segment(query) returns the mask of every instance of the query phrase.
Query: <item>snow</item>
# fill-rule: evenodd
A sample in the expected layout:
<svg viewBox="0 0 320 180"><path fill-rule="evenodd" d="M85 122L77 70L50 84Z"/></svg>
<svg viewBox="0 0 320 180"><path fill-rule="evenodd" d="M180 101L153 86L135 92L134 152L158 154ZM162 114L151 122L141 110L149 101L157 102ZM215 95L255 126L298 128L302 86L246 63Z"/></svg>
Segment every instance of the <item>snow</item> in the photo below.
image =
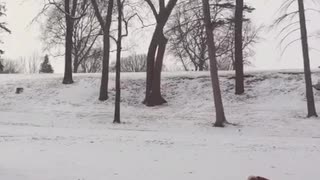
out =
<svg viewBox="0 0 320 180"><path fill-rule="evenodd" d="M114 105L114 74L111 73L110 88L110 99L106 102L98 101L100 74L78 74L74 76L75 83L71 85L61 85L61 74L45 75L0 75L0 180L103 180L107 179L118 180L136 179L147 180L179 179L184 180L244 180L251 175L264 176L273 180L291 180L314 179L320 176L318 168L320 164L320 118L305 119L306 113L305 90L303 74L291 74L274 71L247 72L254 76L246 79L246 95L234 96L234 80L229 78L234 74L227 72L221 72L220 77L227 120L238 125L231 125L222 129L211 127L215 117L209 73L186 72L164 73L162 81L163 95L169 103L159 107L146 107L141 104L144 93L145 73L123 73L122 78L122 93L121 118L124 123L120 125L112 125ZM315 91L316 106L320 113L320 91ZM312 79L316 83L320 78L320 72L315 72ZM16 87L24 87L23 94L15 94Z"/></svg>

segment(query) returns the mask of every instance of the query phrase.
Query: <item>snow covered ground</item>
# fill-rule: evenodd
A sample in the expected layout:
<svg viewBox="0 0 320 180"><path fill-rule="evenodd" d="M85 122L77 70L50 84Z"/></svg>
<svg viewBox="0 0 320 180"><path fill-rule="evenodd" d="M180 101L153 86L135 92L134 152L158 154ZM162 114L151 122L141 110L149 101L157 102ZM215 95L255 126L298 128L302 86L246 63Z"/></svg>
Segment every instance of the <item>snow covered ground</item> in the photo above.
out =
<svg viewBox="0 0 320 180"><path fill-rule="evenodd" d="M320 178L320 118L306 119L306 105L304 91L304 80L302 74L290 74L274 72L250 72L254 76L246 80L246 95L234 96L232 73L220 72L226 114L228 121L239 125L221 129L212 127L214 117L212 91L208 73L164 73L162 82L164 96L169 103L163 106L150 108L142 105L144 91L145 73L127 73L122 75L122 120L125 124L113 125L114 75L111 75L110 90L110 100L103 102L97 101L100 79L100 74L87 75L81 74L74 76L75 84L69 85L61 85L61 75L0 75L0 180L164 180L245 180L250 175L266 176L272 180L293 180L316 179ZM316 105L320 114L320 91L315 91ZM18 95L14 93L16 87L24 87L24 92ZM316 83L320 78L320 72L315 72L312 79Z"/></svg>

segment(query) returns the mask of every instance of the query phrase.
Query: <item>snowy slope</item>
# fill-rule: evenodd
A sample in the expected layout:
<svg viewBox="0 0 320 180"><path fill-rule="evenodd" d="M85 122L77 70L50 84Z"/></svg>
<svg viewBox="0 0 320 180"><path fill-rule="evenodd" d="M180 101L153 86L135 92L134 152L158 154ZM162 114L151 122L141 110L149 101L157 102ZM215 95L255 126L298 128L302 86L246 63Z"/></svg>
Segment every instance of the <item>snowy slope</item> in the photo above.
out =
<svg viewBox="0 0 320 180"><path fill-rule="evenodd" d="M214 110L209 73L164 73L162 81L164 98L170 103L159 107L148 108L141 104L144 93L145 73L126 73L122 75L122 109L121 119L126 123L119 125L113 125L114 83L114 75L111 75L110 87L110 100L101 103L97 100L100 81L100 74L87 75L81 74L74 76L75 84L70 85L61 85L61 75L0 75L0 180L55 180L150 179L155 180L159 179L245 180L248 175L262 175L274 180L298 180L319 177L320 173L317 168L320 164L320 118L306 119L306 107L303 74L291 74L274 72L249 72L254 76L246 79L246 94L242 96L234 96L232 73L221 72L221 83L227 120L238 125L221 129L213 128ZM315 91L316 105L320 114L320 91ZM24 87L24 92L18 95L14 93L16 87ZM320 73L316 72L313 76L314 83L320 80Z"/></svg>

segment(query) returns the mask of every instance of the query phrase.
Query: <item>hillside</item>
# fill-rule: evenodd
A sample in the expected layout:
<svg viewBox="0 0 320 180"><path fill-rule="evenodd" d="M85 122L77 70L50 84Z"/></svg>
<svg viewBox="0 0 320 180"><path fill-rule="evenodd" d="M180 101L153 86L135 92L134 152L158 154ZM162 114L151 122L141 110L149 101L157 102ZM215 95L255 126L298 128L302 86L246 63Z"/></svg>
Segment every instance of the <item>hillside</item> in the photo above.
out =
<svg viewBox="0 0 320 180"><path fill-rule="evenodd" d="M74 77L75 83L71 85L61 85L61 75L0 75L0 178L11 180L76 180L129 179L167 179L236 180L245 180L248 175L262 175L274 180L298 180L318 177L320 174L316 167L320 165L320 118L306 119L305 89L303 74L275 72L250 72L251 77L246 79L246 95L234 96L232 73L221 72L220 77L227 120L238 125L230 125L223 129L213 128L212 124L215 118L211 84L209 74L192 72L184 73L164 73L162 80L163 94L168 104L157 107L146 107L141 104L144 97L145 73L123 73L122 78L122 91L121 118L124 123L120 125L113 125L114 95L114 74L111 75L110 87L110 99L106 102L97 101L100 79L100 74L79 74ZM315 91L316 106L320 114L320 91ZM14 90L18 87L24 87L24 93L16 95ZM313 82L320 80L320 71L313 74Z"/></svg>

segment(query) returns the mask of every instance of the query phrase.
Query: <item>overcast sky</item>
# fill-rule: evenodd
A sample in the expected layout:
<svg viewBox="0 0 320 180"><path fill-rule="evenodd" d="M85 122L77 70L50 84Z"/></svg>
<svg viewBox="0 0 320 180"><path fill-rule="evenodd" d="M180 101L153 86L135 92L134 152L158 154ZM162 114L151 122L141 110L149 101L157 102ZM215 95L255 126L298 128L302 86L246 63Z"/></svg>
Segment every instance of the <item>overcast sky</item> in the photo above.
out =
<svg viewBox="0 0 320 180"><path fill-rule="evenodd" d="M5 57L13 59L30 56L34 53L45 54L41 51L42 47L39 37L40 34L39 29L39 24L29 25L31 21L40 10L43 0L1 0L7 4L7 15L6 19L11 30L12 30L12 34L8 35L1 34L1 39L5 42L1 46L5 51ZM259 44L256 45L256 54L253 61L254 66L246 69L284 69L301 68L302 65L301 45L299 41L289 48L283 56L280 56L281 52L279 45L279 40L275 37L279 30L271 30L268 28L261 33L262 38ZM248 0L248 2L257 9L250 15L257 26L261 25L270 26L278 14L276 13L281 3L281 0ZM307 15L309 32L310 34L314 33L318 30L320 30L320 22L319 24L320 14L309 12ZM314 68L320 66L320 50L311 50L311 66ZM52 63L56 68L56 72L60 72L64 69L60 65L63 64L62 60L52 59ZM310 45L313 49L319 47L320 41L314 38L310 40ZM298 33L290 39L294 39L299 37L299 31Z"/></svg>

